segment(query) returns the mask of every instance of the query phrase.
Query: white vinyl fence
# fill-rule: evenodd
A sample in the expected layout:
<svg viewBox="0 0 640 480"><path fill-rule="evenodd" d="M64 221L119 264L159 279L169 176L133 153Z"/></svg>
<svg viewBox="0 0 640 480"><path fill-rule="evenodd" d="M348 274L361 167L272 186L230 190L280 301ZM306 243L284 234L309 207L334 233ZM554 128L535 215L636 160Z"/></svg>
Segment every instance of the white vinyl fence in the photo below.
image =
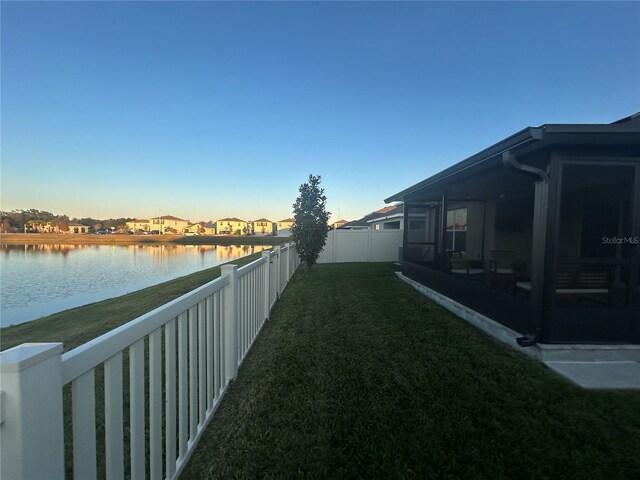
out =
<svg viewBox="0 0 640 480"><path fill-rule="evenodd" d="M337 229L329 232L325 246L318 259L318 263L366 262L383 262L398 261L403 240L403 230L343 230Z"/></svg>
<svg viewBox="0 0 640 480"><path fill-rule="evenodd" d="M0 475L2 479L61 479L65 477L64 416L70 414L72 423L71 453L74 479L96 479L102 463L107 479L130 478L175 479L180 475L204 430L261 329L278 297L300 263L293 244L263 252L261 258L241 268L234 265L224 265L220 277L179 298L64 354L61 343L40 343L24 344L0 353L0 434L1 438ZM96 380L104 376L104 412L96 412ZM68 413L63 407L63 386L71 384L71 407Z"/></svg>

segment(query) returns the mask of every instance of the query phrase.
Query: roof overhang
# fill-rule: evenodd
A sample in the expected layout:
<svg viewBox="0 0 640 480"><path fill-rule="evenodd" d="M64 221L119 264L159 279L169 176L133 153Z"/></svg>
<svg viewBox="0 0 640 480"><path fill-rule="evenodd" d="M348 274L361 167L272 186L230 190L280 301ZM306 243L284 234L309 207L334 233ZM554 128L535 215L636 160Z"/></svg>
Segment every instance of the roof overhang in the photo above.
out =
<svg viewBox="0 0 640 480"><path fill-rule="evenodd" d="M640 146L640 116L630 121L616 124L548 124L538 127L528 127L476 154L420 182L385 199L385 203L404 200L419 191L438 189L464 178L477 175L489 170L503 167L502 160L502 154L508 152L517 156L523 155L554 146L571 145L616 145L631 144Z"/></svg>

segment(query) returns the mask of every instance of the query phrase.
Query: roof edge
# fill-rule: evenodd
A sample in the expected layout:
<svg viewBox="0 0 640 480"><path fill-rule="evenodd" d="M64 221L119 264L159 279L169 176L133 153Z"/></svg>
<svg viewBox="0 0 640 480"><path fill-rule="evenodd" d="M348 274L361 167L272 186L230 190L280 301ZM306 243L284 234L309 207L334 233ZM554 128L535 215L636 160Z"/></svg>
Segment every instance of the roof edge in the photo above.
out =
<svg viewBox="0 0 640 480"><path fill-rule="evenodd" d="M540 140L545 126L539 127L527 127L506 138L475 154L416 184L389 197L384 200L385 203L390 203L394 201L403 201L404 196L442 180L461 171L468 169L500 154L505 151L516 147L524 143Z"/></svg>

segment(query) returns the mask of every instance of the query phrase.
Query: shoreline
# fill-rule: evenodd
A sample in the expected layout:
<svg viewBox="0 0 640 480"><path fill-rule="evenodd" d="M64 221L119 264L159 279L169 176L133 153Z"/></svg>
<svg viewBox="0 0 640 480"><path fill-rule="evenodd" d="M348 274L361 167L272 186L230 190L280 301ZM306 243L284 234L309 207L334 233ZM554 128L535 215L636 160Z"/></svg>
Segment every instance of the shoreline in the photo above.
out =
<svg viewBox="0 0 640 480"><path fill-rule="evenodd" d="M28 342L62 342L66 351L87 342L185 294L219 277L222 265L235 264L241 267L259 258L262 253L254 253L208 268L121 295L75 307L20 323L5 327L0 327L0 351Z"/></svg>
<svg viewBox="0 0 640 480"><path fill-rule="evenodd" d="M189 236L168 234L160 235L142 235L110 234L106 235L84 234L36 233L31 234L15 233L0 234L0 245L22 245L27 244L31 245L46 244L71 245L124 245L168 243L182 245L262 245L275 246L282 245L290 241L290 237L260 236L240 236L206 235Z"/></svg>

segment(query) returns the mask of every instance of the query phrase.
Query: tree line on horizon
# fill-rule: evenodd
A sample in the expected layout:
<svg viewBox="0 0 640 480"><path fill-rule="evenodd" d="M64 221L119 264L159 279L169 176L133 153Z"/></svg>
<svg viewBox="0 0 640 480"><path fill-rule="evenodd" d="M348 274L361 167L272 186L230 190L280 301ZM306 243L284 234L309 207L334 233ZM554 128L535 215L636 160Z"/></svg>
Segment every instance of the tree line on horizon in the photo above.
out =
<svg viewBox="0 0 640 480"><path fill-rule="evenodd" d="M84 217L80 218L76 217L70 218L67 214L58 215L47 211L35 209L17 209L10 211L0 211L0 233L9 233L14 231L25 232L25 225L41 223L45 224L49 223L53 226L57 227L62 231L67 231L69 223L74 222L92 227L96 230L105 229L121 229L126 228L126 222L136 220L132 217L127 217L104 219L100 219L89 217ZM209 223L204 221L199 223Z"/></svg>

